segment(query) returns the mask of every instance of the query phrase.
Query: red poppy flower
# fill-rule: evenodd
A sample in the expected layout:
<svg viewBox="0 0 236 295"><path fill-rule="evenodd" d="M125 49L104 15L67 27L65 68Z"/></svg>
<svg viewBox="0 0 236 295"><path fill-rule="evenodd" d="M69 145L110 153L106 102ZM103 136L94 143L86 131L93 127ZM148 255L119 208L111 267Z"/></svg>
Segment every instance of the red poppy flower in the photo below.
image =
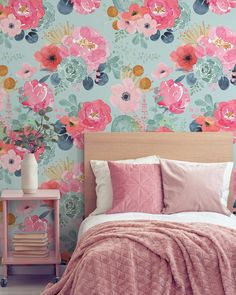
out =
<svg viewBox="0 0 236 295"><path fill-rule="evenodd" d="M53 45L48 45L50 46L44 46L41 50L36 52L34 56L37 61L39 61L42 67L52 71L56 70L58 65L61 63L62 58L59 52L59 48L57 46Z"/></svg>
<svg viewBox="0 0 236 295"><path fill-rule="evenodd" d="M197 61L197 57L195 53L195 49L193 46L189 45L185 45L177 48L177 50L172 52L170 55L172 60L176 63L178 67L183 69L187 71L191 71L193 69L193 65L195 65Z"/></svg>

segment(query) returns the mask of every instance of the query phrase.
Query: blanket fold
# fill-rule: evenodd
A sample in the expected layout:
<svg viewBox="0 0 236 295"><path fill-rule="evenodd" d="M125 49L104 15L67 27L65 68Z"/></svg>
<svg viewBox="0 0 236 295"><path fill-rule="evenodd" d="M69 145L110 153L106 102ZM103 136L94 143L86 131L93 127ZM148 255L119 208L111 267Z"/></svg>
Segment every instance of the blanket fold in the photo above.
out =
<svg viewBox="0 0 236 295"><path fill-rule="evenodd" d="M236 231L225 227L199 223L176 223L157 221L117 221L115 222L107 222L93 227L83 235L60 281L52 286L48 286L41 295L165 295L236 295Z"/></svg>

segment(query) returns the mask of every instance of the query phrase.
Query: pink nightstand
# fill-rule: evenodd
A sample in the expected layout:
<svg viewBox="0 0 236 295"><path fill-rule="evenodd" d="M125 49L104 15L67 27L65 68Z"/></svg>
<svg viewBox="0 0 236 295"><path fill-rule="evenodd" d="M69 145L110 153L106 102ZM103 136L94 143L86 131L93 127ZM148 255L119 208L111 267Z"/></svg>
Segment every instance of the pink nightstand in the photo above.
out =
<svg viewBox="0 0 236 295"><path fill-rule="evenodd" d="M8 265L34 265L55 264L56 279L55 277L56 282L59 278L59 266L61 262L60 252L59 219L59 209L60 191L55 189L45 190L39 190L34 194L25 194L20 190L4 190L2 193L1 198L3 206L3 256L2 260L3 268L3 277L1 281L1 286L6 287L7 285ZM34 201L45 200L52 200L54 203L54 235L55 249L49 253L49 256L44 258L18 258L14 257L8 249L8 222L7 218L8 212L8 202L15 200L19 201L22 200L30 200Z"/></svg>

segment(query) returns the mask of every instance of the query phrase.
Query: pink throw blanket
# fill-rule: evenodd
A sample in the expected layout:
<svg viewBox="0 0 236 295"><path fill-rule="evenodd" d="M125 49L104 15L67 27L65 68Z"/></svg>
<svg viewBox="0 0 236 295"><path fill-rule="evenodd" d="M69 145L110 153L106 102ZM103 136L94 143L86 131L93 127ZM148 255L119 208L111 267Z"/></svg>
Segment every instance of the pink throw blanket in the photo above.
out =
<svg viewBox="0 0 236 295"><path fill-rule="evenodd" d="M236 231L219 226L199 223L186 224L154 221L122 221L120 222L107 222L92 228L83 236L74 253L61 280L56 284L47 288L42 295L148 295L188 295L192 294L201 295L236 295Z"/></svg>

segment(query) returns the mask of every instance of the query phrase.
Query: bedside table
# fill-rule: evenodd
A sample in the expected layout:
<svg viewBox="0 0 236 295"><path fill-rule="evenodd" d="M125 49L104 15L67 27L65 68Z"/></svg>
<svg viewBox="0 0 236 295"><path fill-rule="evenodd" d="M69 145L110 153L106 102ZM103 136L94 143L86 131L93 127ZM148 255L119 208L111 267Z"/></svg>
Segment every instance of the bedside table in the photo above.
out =
<svg viewBox="0 0 236 295"><path fill-rule="evenodd" d="M59 277L59 266L61 262L60 252L59 213L59 209L60 191L55 189L45 190L40 189L34 194L25 194L20 190L3 190L0 200L2 200L3 210L3 255L2 259L3 269L3 277L1 281L1 287L7 287L8 265L38 265L51 264L55 265L55 272L56 274L55 281L58 281ZM14 257L8 249L8 218L7 220L8 212L8 202L13 201L24 201L27 200L35 201L46 200L50 200L54 202L54 241L55 245L54 250L49 253L48 257L33 258L29 257L25 258Z"/></svg>

